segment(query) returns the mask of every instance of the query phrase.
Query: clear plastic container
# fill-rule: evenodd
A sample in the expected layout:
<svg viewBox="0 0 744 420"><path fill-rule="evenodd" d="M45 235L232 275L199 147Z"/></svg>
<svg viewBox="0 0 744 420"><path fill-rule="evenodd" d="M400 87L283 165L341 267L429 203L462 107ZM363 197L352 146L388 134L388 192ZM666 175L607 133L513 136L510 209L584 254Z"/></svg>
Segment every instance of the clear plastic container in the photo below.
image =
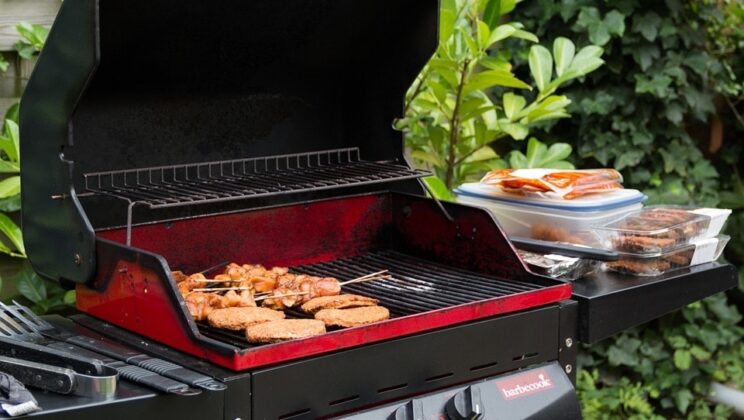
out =
<svg viewBox="0 0 744 420"><path fill-rule="evenodd" d="M510 197L504 197L497 194L492 194L481 185L466 185L456 190L458 202L484 208L494 215L507 235L551 241L594 246L600 243L592 228L601 226L621 218L642 208L642 201L647 197L635 190L619 190L600 199L588 196L575 199L560 205L550 200L525 200L519 202Z"/></svg>
<svg viewBox="0 0 744 420"><path fill-rule="evenodd" d="M503 169L491 171L484 176L480 183L498 187L505 192L518 195L547 197L565 200L572 200L579 197L622 189L622 176L617 170L610 169L569 170L551 169Z"/></svg>
<svg viewBox="0 0 744 420"><path fill-rule="evenodd" d="M638 212L631 214L624 218L596 228L595 229L604 247L622 252L654 254L677 248L696 239L714 237L719 234L731 210L723 209L695 208L689 208L670 206L649 206Z"/></svg>
<svg viewBox="0 0 744 420"><path fill-rule="evenodd" d="M690 243L672 250L655 253L630 253L620 252L620 258L616 261L603 263L603 269L638 276L657 276L672 270L696 265L714 261L720 257L730 237L725 235L720 235L716 237L694 240Z"/></svg>

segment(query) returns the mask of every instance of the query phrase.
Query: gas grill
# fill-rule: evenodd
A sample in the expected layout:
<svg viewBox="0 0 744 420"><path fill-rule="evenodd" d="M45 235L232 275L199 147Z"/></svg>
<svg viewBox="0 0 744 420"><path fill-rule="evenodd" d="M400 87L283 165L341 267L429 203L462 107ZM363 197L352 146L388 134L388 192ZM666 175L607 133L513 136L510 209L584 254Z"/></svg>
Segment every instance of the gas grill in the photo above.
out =
<svg viewBox="0 0 744 420"><path fill-rule="evenodd" d="M30 262L40 275L77 289L77 308L84 314L59 322L83 335L107 338L206 374L226 384L222 397L207 416L230 418L309 418L341 416L419 418L445 415L455 418L513 412L516 417L573 418L579 415L573 384L577 338L615 333L634 324L602 329L606 320L591 317L604 291L590 290L578 302L570 300L572 285L529 272L493 218L482 209L426 198L425 171L412 168L404 157L402 136L390 123L403 112L402 97L437 45L438 4L437 0L226 0L218 4L203 0L65 0L24 95L21 119L23 166L23 231ZM373 297L390 310L390 320L355 328L332 330L318 337L256 346L240 335L193 321L170 271L198 272L226 260L289 267L293 272L347 279L388 269L392 279L347 285L343 291ZM731 267L711 263L705 271L720 280L673 304L678 305L736 284ZM125 404L96 403L99 413L143 409L132 402L132 394L116 396ZM637 324L674 308L634 317ZM179 405L171 396L161 402L161 407ZM287 311L288 317L304 317L300 312Z"/></svg>

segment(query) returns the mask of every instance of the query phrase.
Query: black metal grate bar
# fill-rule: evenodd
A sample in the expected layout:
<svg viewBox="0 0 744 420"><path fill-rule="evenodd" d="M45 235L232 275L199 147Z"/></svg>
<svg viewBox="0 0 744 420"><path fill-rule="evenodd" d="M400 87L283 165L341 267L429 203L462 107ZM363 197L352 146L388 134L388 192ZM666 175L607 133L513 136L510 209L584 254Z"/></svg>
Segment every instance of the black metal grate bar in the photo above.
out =
<svg viewBox="0 0 744 420"><path fill-rule="evenodd" d="M393 278L344 286L343 292L363 295L379 299L381 305L389 309L393 318L440 309L467 303L542 289L541 285L504 280L495 277L432 262L394 251L380 251L357 257L297 267L291 271L313 275L335 277L341 281L353 279L374 272L386 269ZM201 332L206 335L241 347L250 347L241 334L212 328L207 325L200 325ZM305 317L302 312L291 310L286 312L289 318Z"/></svg>
<svg viewBox="0 0 744 420"><path fill-rule="evenodd" d="M379 183L427 176L428 172L389 162L371 162L361 160L358 147L325 151L258 158L155 167L126 170L89 173L84 175L85 187L89 192L116 197L152 208L159 208L218 202L283 194Z"/></svg>

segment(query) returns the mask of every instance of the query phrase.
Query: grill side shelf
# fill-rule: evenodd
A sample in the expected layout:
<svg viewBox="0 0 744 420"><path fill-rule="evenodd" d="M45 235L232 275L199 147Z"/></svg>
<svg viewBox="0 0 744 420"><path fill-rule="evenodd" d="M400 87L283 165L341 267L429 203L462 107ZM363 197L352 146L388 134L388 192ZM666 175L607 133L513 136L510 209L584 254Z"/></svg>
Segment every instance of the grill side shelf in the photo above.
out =
<svg viewBox="0 0 744 420"><path fill-rule="evenodd" d="M111 196L152 208L161 208L221 202L294 193L365 185L417 178L429 175L426 171L412 169L405 165L392 162L373 162L361 160L358 147L245 159L217 161L182 165L175 165L90 173L84 174L85 188L90 193Z"/></svg>

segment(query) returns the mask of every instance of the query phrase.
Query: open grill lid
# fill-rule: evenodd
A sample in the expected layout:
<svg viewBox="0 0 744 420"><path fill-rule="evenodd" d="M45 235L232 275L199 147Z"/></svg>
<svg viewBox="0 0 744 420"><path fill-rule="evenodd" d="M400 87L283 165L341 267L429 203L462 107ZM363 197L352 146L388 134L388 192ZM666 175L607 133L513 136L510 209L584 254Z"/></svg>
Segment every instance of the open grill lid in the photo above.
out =
<svg viewBox="0 0 744 420"><path fill-rule="evenodd" d="M226 196L230 199L262 197L281 195L288 201L306 198L297 193L386 182L410 191L412 179L422 174L407 167L403 155L402 135L391 128L392 119L401 115L405 91L437 46L437 0L157 0L65 0L24 95L21 109L23 223L27 252L37 272L54 280L88 281L94 266L94 226L113 212L124 218L127 201L153 208L204 202ZM320 174L301 171L279 180L261 178L277 171L324 167ZM176 191L169 182L182 184L183 179L199 180L200 184ZM243 191L225 193L219 189L228 184ZM328 166L348 168L348 172L328 173ZM249 199L241 208L259 205ZM101 195L118 199L100 200Z"/></svg>

